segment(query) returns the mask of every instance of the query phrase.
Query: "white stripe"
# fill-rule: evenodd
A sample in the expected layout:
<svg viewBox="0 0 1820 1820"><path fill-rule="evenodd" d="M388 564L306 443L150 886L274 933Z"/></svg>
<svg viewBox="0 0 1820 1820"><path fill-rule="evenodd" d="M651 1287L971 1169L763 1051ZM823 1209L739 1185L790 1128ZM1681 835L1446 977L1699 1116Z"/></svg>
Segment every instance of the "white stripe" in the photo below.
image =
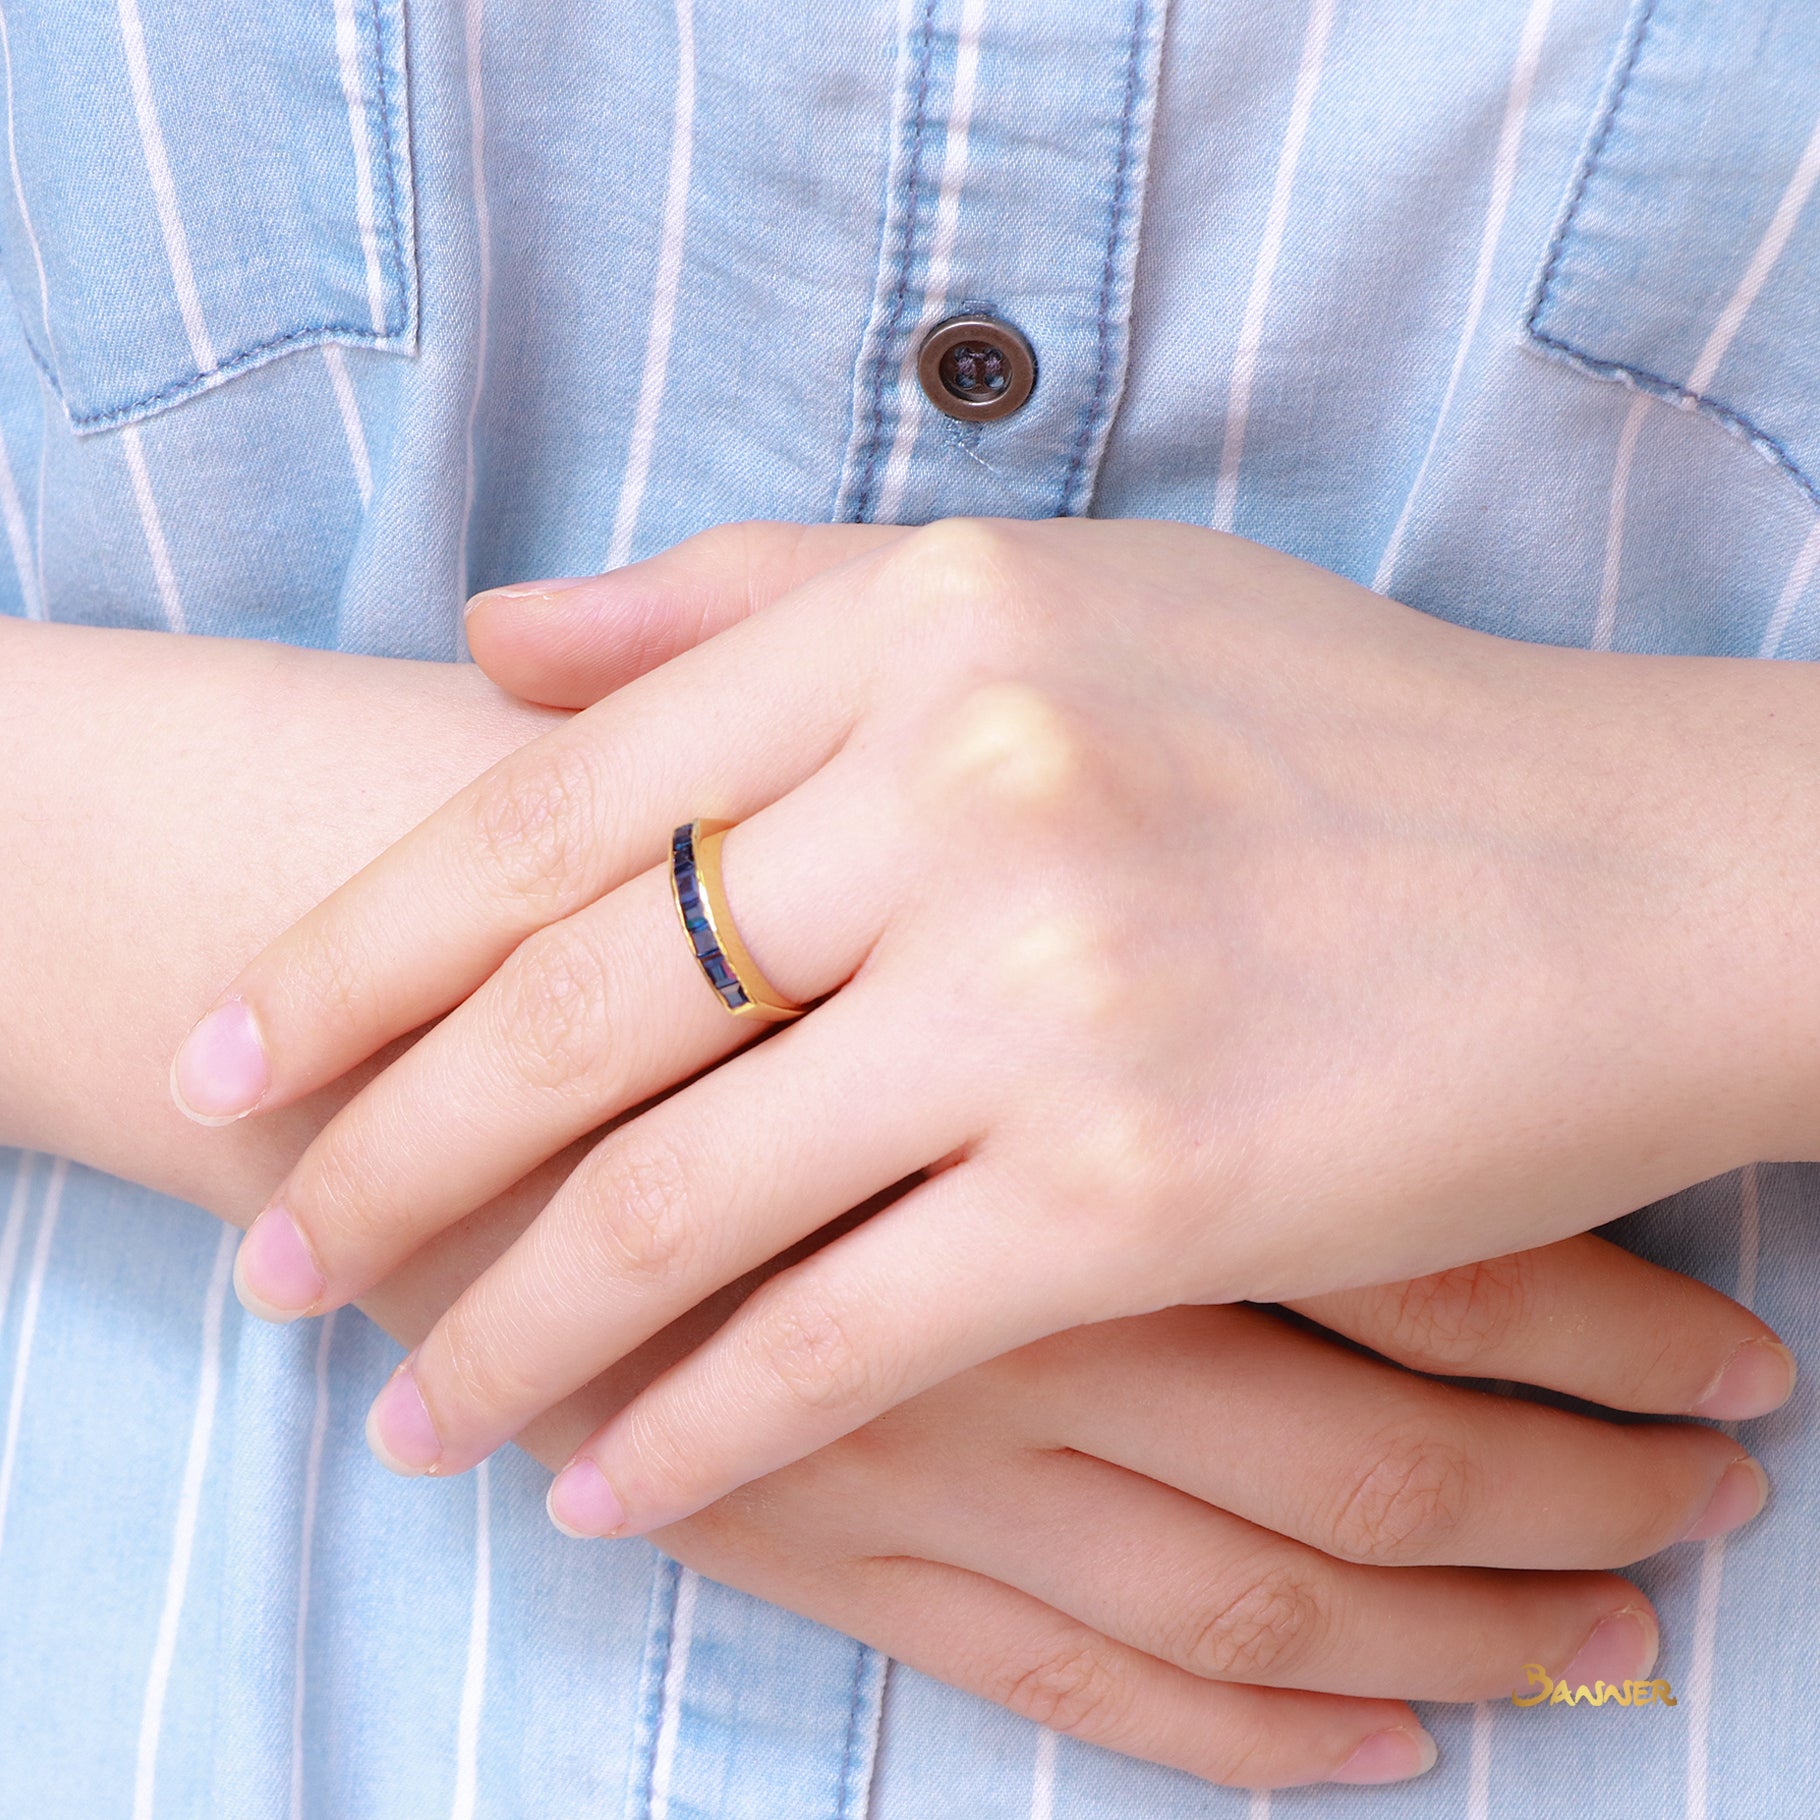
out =
<svg viewBox="0 0 1820 1820"><path fill-rule="evenodd" d="M18 578L25 617L40 621L44 616L31 538L4 438L0 434L0 516L3 516L9 548Z"/></svg>
<svg viewBox="0 0 1820 1820"><path fill-rule="evenodd" d="M36 1156L29 1151L19 1155L4 1228L0 1228L0 1331L4 1330L12 1283L29 1203L31 1183L35 1174Z"/></svg>
<svg viewBox="0 0 1820 1820"><path fill-rule="evenodd" d="M1266 1790L1252 1791L1247 1809L1247 1820L1269 1820L1271 1805L1270 1791Z"/></svg>
<svg viewBox="0 0 1820 1820"><path fill-rule="evenodd" d="M1680 1698L1687 1708L1688 1745L1686 1811L1689 1820L1708 1820L1708 1734L1711 1688L1725 1539L1719 1536L1703 1544L1689 1674Z"/></svg>
<svg viewBox="0 0 1820 1820"><path fill-rule="evenodd" d="M1469 1779L1466 1820L1490 1820L1490 1777L1492 1754L1492 1727L1491 1706L1487 1701L1474 1704L1470 1740Z"/></svg>
<svg viewBox="0 0 1820 1820"><path fill-rule="evenodd" d="M134 1820L153 1820L156 1771L164 1708L173 1667L192 1558L221 1379L221 1342L224 1306L239 1232L224 1226L220 1235L204 1303L199 1383L177 1513L163 1604L148 1677L139 1734L133 1808Z"/></svg>
<svg viewBox="0 0 1820 1820"><path fill-rule="evenodd" d="M335 0L335 34L342 86L347 105L355 171L356 212L365 263L369 305L373 333L382 339L386 333L385 305L377 235L370 137L359 63L359 48L352 0Z"/></svg>
<svg viewBox="0 0 1820 1820"><path fill-rule="evenodd" d="M157 588L170 631L181 634L187 630L183 608L169 551L149 476L138 426L129 424L121 433L121 442L129 468L134 492Z"/></svg>
<svg viewBox="0 0 1820 1820"><path fill-rule="evenodd" d="M1760 1245L1760 1171L1758 1165L1752 1163L1742 1171L1740 1186L1740 1226L1738 1274L1732 1298L1746 1308L1753 1308L1757 1281Z"/></svg>
<svg viewBox="0 0 1820 1820"><path fill-rule="evenodd" d="M330 1406L329 1363L337 1310L333 1310L321 1321L315 1360L314 1384L315 1402L305 1466L294 1643L290 1809L291 1820L304 1820L304 1726L307 1678L307 1645L314 1535Z"/></svg>
<svg viewBox="0 0 1820 1820"><path fill-rule="evenodd" d="M1771 223L1728 302L1720 314L1688 378L1678 409L1691 409L1700 403L1785 247L1820 175L1820 126L1817 122L1797 169L1786 188ZM1598 615L1592 641L1593 649L1609 649L1614 636L1622 562L1629 486L1640 434L1653 396L1639 391L1628 408L1619 440L1608 513L1605 559ZM1767 629L1759 656L1774 655L1795 605L1814 573L1811 566L1802 574L1805 549Z"/></svg>
<svg viewBox="0 0 1820 1820"><path fill-rule="evenodd" d="M476 490L476 424L486 376L492 275L490 214L485 175L485 133L482 52L484 0L466 0L466 70L470 124L472 194L477 246L477 286L475 339L475 369L466 430L466 478L459 558L461 591L464 596L470 591L471 575L469 543Z"/></svg>
<svg viewBox="0 0 1820 1820"><path fill-rule="evenodd" d="M10 49L10 37L4 8L0 6L0 51L4 56L4 64L8 154L14 195L26 238L34 260L39 290L47 358L54 371L59 363L49 309L46 271L32 216L25 197L16 146L13 66Z"/></svg>
<svg viewBox="0 0 1820 1820"><path fill-rule="evenodd" d="M1820 120L1816 122L1798 165L1782 196L1772 221L1729 302L1719 317L1687 381L1685 390L1693 396L1681 399L1681 408L1691 409L1707 391L1741 327L1788 242L1820 176Z"/></svg>
<svg viewBox="0 0 1820 1820"><path fill-rule="evenodd" d="M41 408L41 428L36 479L34 543L35 557L35 579L40 609L46 619L51 618L44 578L44 514L48 453L52 431L52 409L53 395L49 384L42 374L38 377Z"/></svg>
<svg viewBox="0 0 1820 1820"><path fill-rule="evenodd" d="M642 380L605 568L620 568L629 558L647 484L672 344L685 239L693 154L696 71L693 0L675 0L677 67L668 176Z"/></svg>
<svg viewBox="0 0 1820 1820"><path fill-rule="evenodd" d="M1641 430L1651 407L1650 395L1640 392L1632 398L1620 431L1609 497L1604 560L1598 612L1589 648L1601 651L1610 650L1614 638L1624 549L1629 488Z"/></svg>
<svg viewBox="0 0 1820 1820"><path fill-rule="evenodd" d="M958 27L954 76L947 125L942 176L925 279L921 324L934 323L946 313L962 191L969 161L970 134L986 0L964 0ZM899 370L897 423L873 519L893 523L902 504L914 448L923 417L915 360L921 335L912 335L907 343Z"/></svg>
<svg viewBox="0 0 1820 1820"><path fill-rule="evenodd" d="M1820 519L1817 519L1801 547L1762 639L1758 655L1764 659L1777 655L1795 610L1820 568Z"/></svg>
<svg viewBox="0 0 1820 1820"><path fill-rule="evenodd" d="M1223 447L1211 521L1212 529L1230 532L1234 523L1239 478L1253 385L1265 318L1287 222L1299 159L1320 81L1336 0L1311 0L1293 100L1231 373Z"/></svg>
<svg viewBox="0 0 1820 1820"><path fill-rule="evenodd" d="M475 1470L476 1521L474 1571L469 1637L457 1728L456 1773L450 1820L473 1820L477 1796L478 1748L485 1696L489 1638L491 1577L490 1540L490 1463L484 1460Z"/></svg>
<svg viewBox="0 0 1820 1820"><path fill-rule="evenodd" d="M699 1577L685 1567L679 1571L670 1642L661 1699L660 1720L653 1760L649 1820L668 1820L671 1789L691 1647Z"/></svg>
<svg viewBox="0 0 1820 1820"><path fill-rule="evenodd" d="M372 474L369 450L356 394L340 346L325 344L321 351L328 370L340 413L361 503L364 509L370 502L372 491Z"/></svg>
<svg viewBox="0 0 1820 1820"><path fill-rule="evenodd" d="M1029 1820L1053 1820L1057 1754L1059 1734L1051 1730L1038 1727L1034 1753Z"/></svg>
<svg viewBox="0 0 1820 1820"><path fill-rule="evenodd" d="M0 1547L3 1547L22 1416L28 1371L53 1235L58 1220L69 1163L60 1157L52 1166L29 1269L18 1337L16 1342L4 1442L0 1447Z"/></svg>
<svg viewBox="0 0 1820 1820"><path fill-rule="evenodd" d="M1372 583L1379 594L1388 590L1410 518L1447 422L1488 295L1497 250L1514 185L1519 152L1554 0L1533 0L1524 27L1509 91L1495 159L1491 196L1482 231L1474 283L1448 383L1425 451Z"/></svg>
<svg viewBox="0 0 1820 1820"><path fill-rule="evenodd" d="M907 170L910 146L905 130L918 80L918 60L912 53L917 0L898 0L896 61L898 71L889 129L890 159L885 188L890 199L880 243L871 308L856 367L858 374L872 374L880 363L882 346L895 319L895 300L898 278L896 250L906 244L905 204L914 191ZM855 465L860 452L870 441L868 414L855 408L834 517L845 515L855 480Z"/></svg>
<svg viewBox="0 0 1820 1820"><path fill-rule="evenodd" d="M1688 1709L1686 1721L1688 1740L1686 1811L1688 1820L1708 1820L1709 1738L1718 1620L1727 1536L1719 1536L1703 1544L1689 1672L1682 1700ZM1754 1300L1760 1252L1760 1171L1755 1163L1740 1172L1738 1276L1733 1291L1734 1300L1749 1309ZM1719 1424L1727 1434L1736 1434L1735 1423Z"/></svg>
<svg viewBox="0 0 1820 1820"><path fill-rule="evenodd" d="M215 372L218 362L205 322L153 92L138 0L118 0L118 10L137 121L176 296L198 370L204 377Z"/></svg>

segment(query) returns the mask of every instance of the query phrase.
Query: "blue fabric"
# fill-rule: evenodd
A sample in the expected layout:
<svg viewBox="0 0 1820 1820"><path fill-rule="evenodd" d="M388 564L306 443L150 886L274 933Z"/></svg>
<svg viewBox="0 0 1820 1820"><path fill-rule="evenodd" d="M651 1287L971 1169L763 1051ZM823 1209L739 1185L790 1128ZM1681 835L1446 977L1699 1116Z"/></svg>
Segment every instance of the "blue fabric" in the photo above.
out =
<svg viewBox="0 0 1820 1820"><path fill-rule="evenodd" d="M415 0L309 0L2 0L8 136L0 189L0 606L20 614L455 659L470 586L599 568L731 517L920 519L951 513L1157 515L1237 529L1464 623L1532 641L1809 660L1817 656L1820 208L1812 203L1820 13L1801 0L826 0L813 7L752 0ZM540 1474L511 1452L459 1483L400 1484L367 1459L359 1421L397 1352L357 1315L278 1332L243 1320L227 1288L225 1239L204 1215L64 1162L5 1154L0 1182L0 1818L583 1816L916 1820L1350 1814L1736 1820L1804 1813L1820 1745L1806 1662L1820 1568L1820 1448L1811 1389L1748 1433L1777 1486L1767 1517L1734 1539L1671 1551L1638 1571L1663 1613L1673 1710L1430 1709L1443 1761L1420 1785L1251 1799L1063 1741L634 1546L578 1549L546 1526ZM1618 1236L1753 1302L1801 1351L1820 1358L1820 1174L1766 1165L1636 1215ZM966 307L1003 312L1036 346L1039 388L1018 416L960 427L923 404L906 359L924 322Z"/></svg>

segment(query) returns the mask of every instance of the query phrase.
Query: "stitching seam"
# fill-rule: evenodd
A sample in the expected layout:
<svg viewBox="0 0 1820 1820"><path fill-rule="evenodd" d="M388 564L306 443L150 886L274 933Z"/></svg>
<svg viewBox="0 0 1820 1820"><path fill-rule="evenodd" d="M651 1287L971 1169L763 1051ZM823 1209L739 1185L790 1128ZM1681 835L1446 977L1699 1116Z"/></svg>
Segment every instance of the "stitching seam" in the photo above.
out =
<svg viewBox="0 0 1820 1820"><path fill-rule="evenodd" d="M1763 458L1784 471L1813 504L1820 508L1820 487L1785 443L1742 412L1656 372L1628 362L1600 357L1544 329L1540 323L1555 299L1555 285L1584 200L1605 153L1657 13L1658 0L1643 0L1632 28L1632 38L1549 245L1547 256L1522 326L1537 347L1592 377L1621 383L1686 410L1696 410L1751 446Z"/></svg>
<svg viewBox="0 0 1820 1820"><path fill-rule="evenodd" d="M838 1802L835 1820L847 1820L851 1810L851 1779L858 1739L861 1697L864 1675L870 1653L866 1645L854 1643L854 1668L848 1694L848 1722L838 1778Z"/></svg>
<svg viewBox="0 0 1820 1820"><path fill-rule="evenodd" d="M386 189L393 286L404 309L404 319L395 330L388 313L387 325L388 335L404 334L410 318L409 295L401 243L396 178L396 159L384 29L380 13L380 0L371 0L370 13L372 24L377 88L385 153Z"/></svg>
<svg viewBox="0 0 1820 1820"><path fill-rule="evenodd" d="M1715 399L1691 392L1683 385L1651 371L1624 362L1601 359L1572 344L1532 327L1531 338L1543 349L1593 377L1616 381L1680 407L1705 415L1754 448L1761 456L1784 471L1815 506L1820 507L1820 485L1811 478L1784 441L1769 433L1747 415Z"/></svg>
<svg viewBox="0 0 1820 1820"><path fill-rule="evenodd" d="M1539 320L1549 305L1565 246L1589 187L1605 151L1641 56L1642 47L1655 17L1657 0L1645 0L1635 22L1630 47L1608 98L1596 132L1582 160L1566 206L1554 232L1532 302L1525 319L1525 328L1540 339Z"/></svg>
<svg viewBox="0 0 1820 1820"><path fill-rule="evenodd" d="M634 1757L634 1767L641 1770L627 1820L634 1814L649 1817L654 1799L657 1737L660 1726L662 1700L674 1638L676 1602L681 1569L673 1559L659 1555L653 1586L653 1605L660 1608L647 1648L638 1722L638 1754L644 1758L641 1766Z"/></svg>
<svg viewBox="0 0 1820 1820"><path fill-rule="evenodd" d="M82 414L69 411L69 421L76 430L103 430L119 426L153 412L158 406L210 390L293 345L331 340L388 351L396 339L393 335L374 336L369 325L329 323L306 326L248 348L216 367L210 374L189 376L154 393L109 410ZM35 361L43 368L43 362L27 341Z"/></svg>
<svg viewBox="0 0 1820 1820"><path fill-rule="evenodd" d="M1110 209L1106 247L1096 308L1096 363L1094 379L1060 490L1058 515L1073 515L1075 491L1083 479L1086 460L1105 401L1111 369L1111 302L1127 225L1140 58L1148 27L1148 0L1139 0L1129 49L1120 126L1119 150Z"/></svg>
<svg viewBox="0 0 1820 1820"><path fill-rule="evenodd" d="M898 278L891 296L885 327L874 358L869 414L871 419L866 454L849 514L852 522L866 522L871 505L873 483L883 443L884 396L887 374L902 356L895 352L909 290L909 277L921 205L923 150L932 62L936 0L924 0L916 94L912 113L911 146L897 256Z"/></svg>
<svg viewBox="0 0 1820 1820"><path fill-rule="evenodd" d="M390 352L395 342L407 341L411 319L410 288L405 273L397 194L395 137L379 0L369 2L384 156L391 289L385 334L375 336L370 324L311 323L242 350L207 374L189 374L158 391L105 410L79 413L69 408L62 381L38 345L21 308L14 311L27 352L64 404L73 431L102 431L122 426L155 411L161 406L206 392L295 345L333 341ZM394 324L393 313L402 304L402 318Z"/></svg>

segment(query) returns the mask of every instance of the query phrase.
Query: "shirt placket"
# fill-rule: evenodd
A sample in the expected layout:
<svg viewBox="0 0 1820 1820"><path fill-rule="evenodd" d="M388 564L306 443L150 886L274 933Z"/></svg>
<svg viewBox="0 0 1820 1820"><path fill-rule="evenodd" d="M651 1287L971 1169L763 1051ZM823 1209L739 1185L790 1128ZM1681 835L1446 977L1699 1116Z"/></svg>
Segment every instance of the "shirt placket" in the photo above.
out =
<svg viewBox="0 0 1820 1820"><path fill-rule="evenodd" d="M1092 7L1058 8L1041 0L907 0L874 305L855 377L851 431L835 516L841 520L914 523L961 513L1037 518L1087 512L1125 372L1134 268L1141 221L1166 0L1104 0ZM984 422L949 415L918 374L918 354L930 333L959 316L1003 323L1029 343L1037 379L1022 407Z"/></svg>

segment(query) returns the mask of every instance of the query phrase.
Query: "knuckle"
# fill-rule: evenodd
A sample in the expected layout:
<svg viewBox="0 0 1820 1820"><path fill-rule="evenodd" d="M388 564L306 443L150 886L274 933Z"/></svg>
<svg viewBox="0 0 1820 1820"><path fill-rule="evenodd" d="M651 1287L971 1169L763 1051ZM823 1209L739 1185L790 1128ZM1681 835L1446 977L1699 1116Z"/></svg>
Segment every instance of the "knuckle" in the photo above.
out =
<svg viewBox="0 0 1820 1820"><path fill-rule="evenodd" d="M1345 1559L1377 1565L1392 1565L1431 1559L1457 1525L1466 1506L1470 1471L1465 1456L1457 1447L1431 1434L1411 1433L1392 1434L1378 1444L1365 1471L1350 1482L1331 1524L1332 1551Z"/></svg>
<svg viewBox="0 0 1820 1820"><path fill-rule="evenodd" d="M499 1050L511 1058L515 1077L539 1088L558 1089L594 1075L604 1059L611 995L605 964L590 946L565 927L537 932L520 945L499 974L495 1009Z"/></svg>
<svg viewBox="0 0 1820 1820"><path fill-rule="evenodd" d="M360 1022L366 1009L373 978L371 965L350 930L334 925L322 929L313 942L306 964L308 998L312 1014L333 1025L346 1026Z"/></svg>
<svg viewBox="0 0 1820 1820"><path fill-rule="evenodd" d="M511 1323L478 1285L444 1315L433 1353L427 1347L417 1369L426 1397L437 1412L438 1427L446 1443L454 1439L457 1427L488 1427L499 1417L515 1421L520 1414L543 1406L549 1393L518 1366L525 1354Z"/></svg>
<svg viewBox="0 0 1820 1820"><path fill-rule="evenodd" d="M805 1412L848 1420L870 1414L876 1405L880 1374L873 1353L860 1342L850 1315L824 1299L809 1300L799 1294L777 1300L762 1312L755 1337L771 1374L789 1401Z"/></svg>
<svg viewBox="0 0 1820 1820"><path fill-rule="evenodd" d="M925 787L940 801L965 805L971 814L996 806L1003 813L1022 815L1066 805L1083 791L1092 745L1075 712L1052 691L1025 680L995 680L973 684L932 723L922 764Z"/></svg>
<svg viewBox="0 0 1820 1820"><path fill-rule="evenodd" d="M1005 1669L992 1696L998 1703L1048 1729L1068 1735L1104 1738L1118 1730L1129 1714L1130 1695L1121 1676L1095 1645L1083 1641L1055 1646L1032 1661Z"/></svg>
<svg viewBox="0 0 1820 1820"><path fill-rule="evenodd" d="M686 1272L692 1252L693 1221L689 1195L689 1173L684 1159L672 1146L644 1138L636 1150L614 1157L607 1176L603 1209L595 1229L606 1251L608 1266L617 1277L647 1284L666 1282Z"/></svg>
<svg viewBox="0 0 1820 1820"><path fill-rule="evenodd" d="M325 1133L290 1178L284 1190L285 1205L320 1265L339 1283L363 1275L362 1260L374 1250L383 1250L396 1226L383 1203L383 1152L362 1119L353 1118Z"/></svg>
<svg viewBox="0 0 1820 1820"><path fill-rule="evenodd" d="M1389 1342L1399 1360L1423 1368L1462 1371L1497 1354L1529 1318L1531 1271L1528 1254L1520 1253L1469 1264L1404 1283L1395 1294L1391 1307Z"/></svg>
<svg viewBox="0 0 1820 1820"><path fill-rule="evenodd" d="M1147 1235L1166 1245L1178 1262L1181 1233L1170 1216L1181 1197L1180 1141L1152 1106L1109 1090L1094 1104L1074 1107L1066 1135L1059 1136L1054 1153L1062 1165L1054 1189L1070 1203L1102 1219L1107 1207L1118 1207L1126 1216L1115 1242L1142 1245Z"/></svg>
<svg viewBox="0 0 1820 1820"><path fill-rule="evenodd" d="M1272 1567L1262 1572L1235 1596L1198 1603L1193 1609L1180 1660L1194 1673L1216 1680L1253 1681L1284 1669L1305 1650L1320 1626L1319 1598L1304 1576L1287 1567Z"/></svg>
<svg viewBox="0 0 1820 1820"><path fill-rule="evenodd" d="M1117 1028L1135 993L1130 944L1117 939L1100 915L1049 909L1008 925L989 950L993 983L999 995L1013 1006L1041 1002L1046 1016L1065 1011L1073 1025L1089 1036Z"/></svg>
<svg viewBox="0 0 1820 1820"><path fill-rule="evenodd" d="M922 526L903 539L889 555L887 564L898 576L913 580L918 595L959 610L964 617L972 617L1018 587L1023 529L1012 521L969 517L950 517Z"/></svg>
<svg viewBox="0 0 1820 1820"><path fill-rule="evenodd" d="M507 902L550 917L562 913L587 897L600 796L594 759L578 742L557 740L539 743L502 762L481 784L472 803L472 846L483 881Z"/></svg>

